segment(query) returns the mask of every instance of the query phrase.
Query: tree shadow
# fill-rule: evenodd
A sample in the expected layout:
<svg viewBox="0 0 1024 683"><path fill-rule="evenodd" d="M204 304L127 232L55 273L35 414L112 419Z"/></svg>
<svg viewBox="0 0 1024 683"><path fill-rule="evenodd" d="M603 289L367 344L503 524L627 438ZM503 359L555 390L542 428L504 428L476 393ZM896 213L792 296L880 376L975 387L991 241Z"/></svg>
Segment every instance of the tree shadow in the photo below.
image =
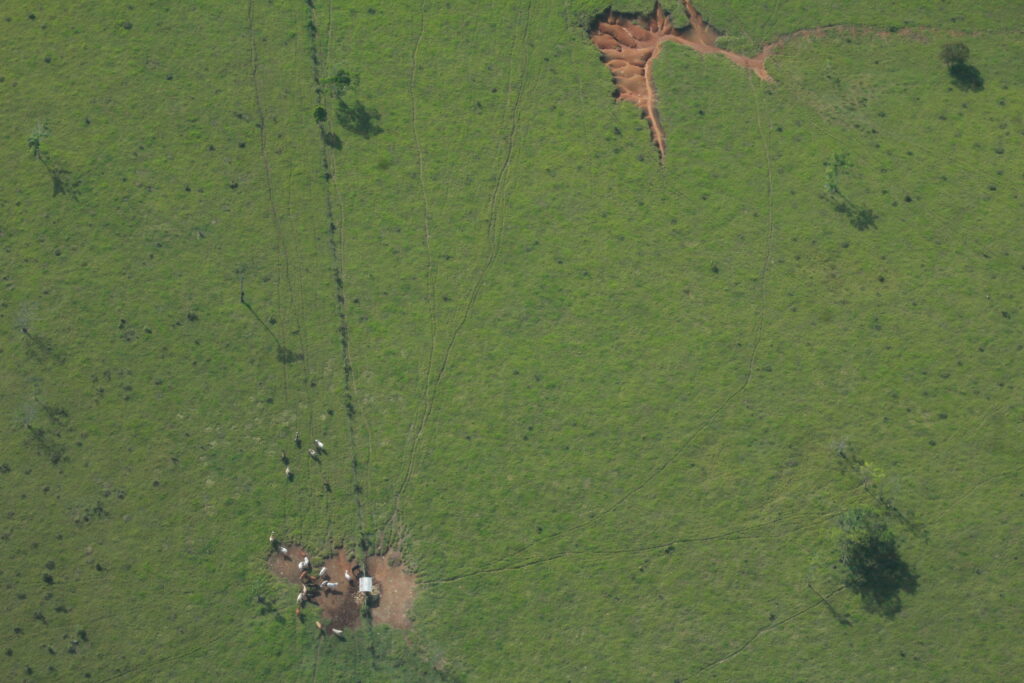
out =
<svg viewBox="0 0 1024 683"><path fill-rule="evenodd" d="M358 101L351 105L339 98L336 116L339 124L346 130L367 139L382 133L383 129L377 123L381 118L380 113L376 110L365 106L362 102Z"/></svg>
<svg viewBox="0 0 1024 683"><path fill-rule="evenodd" d="M290 364L304 359L304 355L280 345L277 348L277 361L283 364Z"/></svg>
<svg viewBox="0 0 1024 683"><path fill-rule="evenodd" d="M901 556L894 537L883 527L879 533L870 532L844 545L844 563L849 571L845 584L859 595L866 610L890 618L894 617L902 608L901 593L914 594L918 586L918 576Z"/></svg>
<svg viewBox="0 0 1024 683"><path fill-rule="evenodd" d="M877 225L878 215L871 209L853 204L850 200L840 201L834 203L835 212L846 215L851 225L861 232L870 229L877 229Z"/></svg>
<svg viewBox="0 0 1024 683"><path fill-rule="evenodd" d="M978 92L984 89L984 79L977 68L964 62L956 62L948 66L948 71L953 80L953 84L958 88L964 91L974 92Z"/></svg>

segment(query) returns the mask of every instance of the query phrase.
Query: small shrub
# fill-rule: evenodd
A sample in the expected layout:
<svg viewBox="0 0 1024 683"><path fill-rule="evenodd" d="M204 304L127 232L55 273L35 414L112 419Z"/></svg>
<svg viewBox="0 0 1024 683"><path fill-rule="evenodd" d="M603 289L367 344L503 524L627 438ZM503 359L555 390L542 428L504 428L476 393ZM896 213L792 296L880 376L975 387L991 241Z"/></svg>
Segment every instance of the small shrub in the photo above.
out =
<svg viewBox="0 0 1024 683"><path fill-rule="evenodd" d="M339 70L328 82L332 87L336 96L340 97L344 95L346 91L357 86L359 81L358 76L349 73L343 70Z"/></svg>

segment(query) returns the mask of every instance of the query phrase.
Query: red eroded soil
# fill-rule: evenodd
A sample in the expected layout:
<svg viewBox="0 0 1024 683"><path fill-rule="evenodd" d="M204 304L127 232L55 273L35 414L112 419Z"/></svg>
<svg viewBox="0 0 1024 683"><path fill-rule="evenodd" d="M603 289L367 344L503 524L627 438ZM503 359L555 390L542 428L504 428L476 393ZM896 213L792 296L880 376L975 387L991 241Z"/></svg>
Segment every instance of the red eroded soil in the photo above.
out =
<svg viewBox="0 0 1024 683"><path fill-rule="evenodd" d="M774 81L765 68L766 60L779 48L790 40L805 37L820 37L829 32L846 32L856 35L896 36L905 38L928 33L928 29L907 27L896 32L870 27L835 25L805 29L781 36L771 43L764 45L756 56L750 57L720 48L716 43L722 34L706 22L690 0L680 0L689 23L681 29L673 26L672 21L657 2L650 14L642 15L617 13L609 9L603 18L597 19L590 33L591 42L600 50L603 60L611 70L616 87L615 96L618 101L629 101L640 107L651 128L652 139L659 152L659 158L664 159L666 146L665 135L656 107L656 94L650 67L666 41L683 45L703 54L717 54L754 73L763 81ZM961 35L953 31L950 35Z"/></svg>
<svg viewBox="0 0 1024 683"><path fill-rule="evenodd" d="M364 597L358 594L354 580L351 586L344 577L347 570L354 578L362 573L356 564L347 560L345 551L341 549L326 559L311 557L301 546L283 544L288 553L273 552L268 559L268 567L272 574L296 586L296 599L302 585L300 563L308 556L311 563L312 586L318 586L321 580L319 574L321 567L326 567L325 579L339 584L335 587L323 590L311 588L309 600L298 607L300 618L306 617L311 605L319 606L321 614L312 618L321 622L326 634L331 635L331 629L348 630L361 626L361 611ZM401 563L401 553L392 550L383 555L368 556L365 574L373 578L379 594L369 598L371 619L374 624L384 624L401 629L409 629L412 625L408 617L415 595L415 576L407 571Z"/></svg>
<svg viewBox="0 0 1024 683"><path fill-rule="evenodd" d="M768 54L767 50L752 58L719 48L716 43L721 34L705 21L693 6L691 0L682 0L689 22L685 28L677 29L659 4L646 16L623 15L609 10L605 18L597 22L590 36L593 43L602 53L602 58L611 71L617 88L616 96L619 101L629 101L641 108L651 127L652 139L663 160L665 153L665 135L656 110L656 95L650 68L665 42L678 43L704 54L721 54L738 65L751 70L763 80L772 80L763 66Z"/></svg>

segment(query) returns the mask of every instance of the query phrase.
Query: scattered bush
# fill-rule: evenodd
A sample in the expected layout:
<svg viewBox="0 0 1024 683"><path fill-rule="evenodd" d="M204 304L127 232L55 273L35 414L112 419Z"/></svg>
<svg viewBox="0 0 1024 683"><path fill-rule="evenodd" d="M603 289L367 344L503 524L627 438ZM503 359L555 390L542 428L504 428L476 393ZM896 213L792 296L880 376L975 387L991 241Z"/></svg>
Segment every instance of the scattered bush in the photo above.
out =
<svg viewBox="0 0 1024 683"><path fill-rule="evenodd" d="M336 97L340 97L344 95L347 90L358 85L358 76L349 73L343 70L339 70L328 82L333 89Z"/></svg>

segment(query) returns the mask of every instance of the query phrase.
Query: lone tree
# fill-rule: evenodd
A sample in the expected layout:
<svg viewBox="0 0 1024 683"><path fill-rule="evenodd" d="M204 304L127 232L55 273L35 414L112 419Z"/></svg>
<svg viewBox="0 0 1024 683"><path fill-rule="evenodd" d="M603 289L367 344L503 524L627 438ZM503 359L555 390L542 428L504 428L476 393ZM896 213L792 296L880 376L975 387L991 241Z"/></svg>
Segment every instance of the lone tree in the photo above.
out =
<svg viewBox="0 0 1024 683"><path fill-rule="evenodd" d="M901 610L900 591L915 593L917 586L917 577L900 555L897 540L886 524L884 517L872 508L860 507L844 513L839 519L840 535L840 560L845 572L844 583L861 596L863 604L870 611L892 617Z"/></svg>
<svg viewBox="0 0 1024 683"><path fill-rule="evenodd" d="M976 92L984 90L984 79L977 68L967 63L970 53L969 47L962 43L950 43L942 47L940 51L940 58L946 64L954 85L961 90Z"/></svg>
<svg viewBox="0 0 1024 683"><path fill-rule="evenodd" d="M948 66L965 63L969 59L970 51L968 47L963 43L952 43L942 46L940 53L940 57L944 63Z"/></svg>

